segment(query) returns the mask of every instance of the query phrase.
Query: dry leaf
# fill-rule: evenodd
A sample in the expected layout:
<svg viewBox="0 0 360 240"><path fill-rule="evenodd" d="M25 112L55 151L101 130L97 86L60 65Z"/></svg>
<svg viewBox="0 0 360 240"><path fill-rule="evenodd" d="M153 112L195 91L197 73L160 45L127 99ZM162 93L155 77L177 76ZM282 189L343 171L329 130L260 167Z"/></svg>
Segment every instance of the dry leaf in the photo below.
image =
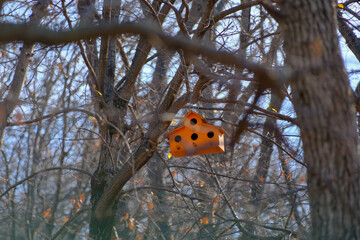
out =
<svg viewBox="0 0 360 240"><path fill-rule="evenodd" d="M134 229L135 223L135 219L134 218L130 218L129 223L129 229L132 230Z"/></svg>
<svg viewBox="0 0 360 240"><path fill-rule="evenodd" d="M207 217L203 217L205 218L200 219L200 224L208 224L209 222L209 221Z"/></svg>
<svg viewBox="0 0 360 240"><path fill-rule="evenodd" d="M58 68L62 71L64 70L63 67L64 66L60 63L57 63Z"/></svg>
<svg viewBox="0 0 360 240"><path fill-rule="evenodd" d="M148 209L149 215L154 207L154 203L149 203L148 201L147 206Z"/></svg>
<svg viewBox="0 0 360 240"><path fill-rule="evenodd" d="M79 197L80 200L85 200L85 195L83 194L82 193Z"/></svg>
<svg viewBox="0 0 360 240"><path fill-rule="evenodd" d="M51 216L51 208L48 208L48 209L42 212L43 216L43 218L50 218Z"/></svg>

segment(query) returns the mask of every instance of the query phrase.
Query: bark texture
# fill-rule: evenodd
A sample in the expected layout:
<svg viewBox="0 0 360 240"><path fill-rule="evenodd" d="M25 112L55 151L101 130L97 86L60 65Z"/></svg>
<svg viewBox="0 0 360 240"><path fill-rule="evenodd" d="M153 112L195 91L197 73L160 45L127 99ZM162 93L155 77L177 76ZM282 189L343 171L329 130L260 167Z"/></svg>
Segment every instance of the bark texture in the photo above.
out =
<svg viewBox="0 0 360 240"><path fill-rule="evenodd" d="M280 22L284 37L284 47L287 57L287 62L293 73L291 83L293 102L297 115L303 143L304 156L307 166L312 225L312 239L360 239L360 181L359 177L360 165L357 150L357 135L355 121L355 108L348 79L340 53L338 39L336 31L336 22L335 1L322 0L316 1L304 0L280 1L281 12L285 14Z"/></svg>

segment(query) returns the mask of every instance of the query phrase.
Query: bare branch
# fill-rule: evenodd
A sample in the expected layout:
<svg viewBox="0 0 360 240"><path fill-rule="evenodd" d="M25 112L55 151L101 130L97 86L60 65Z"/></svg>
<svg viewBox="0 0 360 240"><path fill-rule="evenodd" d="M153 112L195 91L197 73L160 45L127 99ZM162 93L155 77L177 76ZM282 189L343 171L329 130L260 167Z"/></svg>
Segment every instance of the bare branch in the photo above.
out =
<svg viewBox="0 0 360 240"><path fill-rule="evenodd" d="M11 190L25 182L39 174L42 173L50 171L59 170L71 170L80 172L87 175L91 177L92 175L91 173L85 170L72 167L68 167L64 166L66 167L56 167L43 169L34 173L27 177L19 181L12 185L1 194L0 197L1 198L4 196Z"/></svg>
<svg viewBox="0 0 360 240"><path fill-rule="evenodd" d="M163 45L173 49L182 49L186 55L202 55L213 61L228 65L234 65L240 68L246 68L255 74L264 88L272 88L277 92L279 88L279 82L285 77L278 72L268 69L265 65L259 64L249 61L238 55L223 51L218 51L215 49L204 45L199 41L186 39L179 37L172 37L165 34L157 27L144 23L123 23L119 24L102 24L91 26L81 26L73 30L67 31L53 31L42 27L38 27L26 24L0 24L0 31L4 33L0 37L0 42L24 41L27 42L37 42L49 45L74 42L83 39L89 39L101 36L113 36L118 34L129 33L140 34L146 38L154 45L162 46Z"/></svg>

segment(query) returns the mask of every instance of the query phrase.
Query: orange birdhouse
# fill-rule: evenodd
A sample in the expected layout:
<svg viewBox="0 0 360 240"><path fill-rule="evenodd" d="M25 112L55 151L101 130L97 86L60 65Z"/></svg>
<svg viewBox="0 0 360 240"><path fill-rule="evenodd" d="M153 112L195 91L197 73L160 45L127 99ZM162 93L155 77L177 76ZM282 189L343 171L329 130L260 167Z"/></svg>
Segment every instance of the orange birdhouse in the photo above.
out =
<svg viewBox="0 0 360 240"><path fill-rule="evenodd" d="M165 134L165 137L169 138L170 148L170 153L175 157L179 157L197 155L214 153L225 152L224 139L224 135L226 132L220 127L215 126L208 124L206 120L195 112L191 111L183 119L183 126L175 129Z"/></svg>

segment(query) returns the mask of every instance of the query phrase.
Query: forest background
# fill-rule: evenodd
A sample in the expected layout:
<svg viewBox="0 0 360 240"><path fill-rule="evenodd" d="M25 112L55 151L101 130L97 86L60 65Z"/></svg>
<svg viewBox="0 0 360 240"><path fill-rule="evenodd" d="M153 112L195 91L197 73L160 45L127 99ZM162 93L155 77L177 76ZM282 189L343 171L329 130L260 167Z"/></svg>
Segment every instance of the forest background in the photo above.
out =
<svg viewBox="0 0 360 240"><path fill-rule="evenodd" d="M358 154L358 112L360 108L359 66L360 54L359 28L360 8L358 1L304 0L243 0L239 1L223 0L138 0L68 0L8 1L0 0L0 7L0 199L0 239L292 239L360 239L360 162ZM170 153L165 133L181 125L181 119L190 111L196 111L209 122L226 130L226 153L174 158Z"/></svg>

